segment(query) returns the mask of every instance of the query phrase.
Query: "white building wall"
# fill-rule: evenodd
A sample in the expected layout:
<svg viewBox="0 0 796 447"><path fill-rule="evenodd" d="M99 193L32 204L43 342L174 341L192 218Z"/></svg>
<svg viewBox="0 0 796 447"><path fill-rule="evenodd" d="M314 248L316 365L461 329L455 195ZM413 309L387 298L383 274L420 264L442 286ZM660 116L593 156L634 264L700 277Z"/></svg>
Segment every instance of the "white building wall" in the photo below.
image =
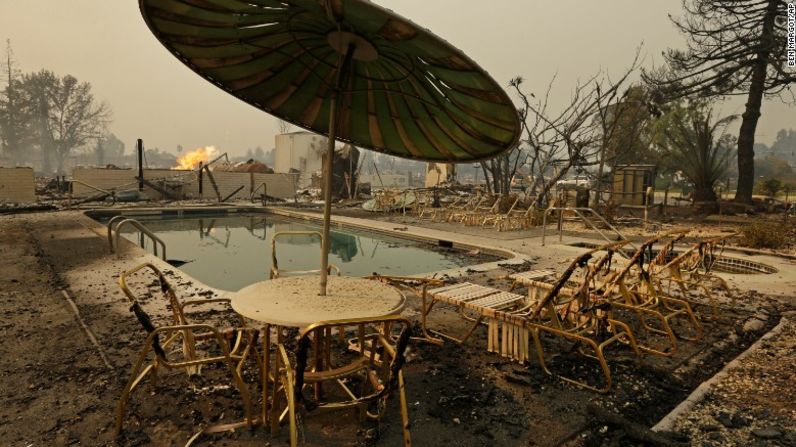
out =
<svg viewBox="0 0 796 447"><path fill-rule="evenodd" d="M299 188L310 187L312 174L316 172L322 171L322 156L326 147L326 138L317 135L309 132L294 132L292 133L276 135L275 139L274 168L275 173L289 173L292 168L301 172L298 183Z"/></svg>

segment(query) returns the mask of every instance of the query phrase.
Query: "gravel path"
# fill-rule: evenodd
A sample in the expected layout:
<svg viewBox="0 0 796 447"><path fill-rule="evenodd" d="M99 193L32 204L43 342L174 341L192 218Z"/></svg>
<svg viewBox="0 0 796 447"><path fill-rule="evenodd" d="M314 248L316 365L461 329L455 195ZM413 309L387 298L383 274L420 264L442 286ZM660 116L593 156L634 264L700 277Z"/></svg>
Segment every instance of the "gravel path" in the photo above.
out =
<svg viewBox="0 0 796 447"><path fill-rule="evenodd" d="M796 313L792 312L783 317L782 328L776 335L760 342L758 349L739 361L737 367L728 370L728 374L707 393L704 399L674 423L677 430L690 435L693 445L706 446L796 446L796 368Z"/></svg>

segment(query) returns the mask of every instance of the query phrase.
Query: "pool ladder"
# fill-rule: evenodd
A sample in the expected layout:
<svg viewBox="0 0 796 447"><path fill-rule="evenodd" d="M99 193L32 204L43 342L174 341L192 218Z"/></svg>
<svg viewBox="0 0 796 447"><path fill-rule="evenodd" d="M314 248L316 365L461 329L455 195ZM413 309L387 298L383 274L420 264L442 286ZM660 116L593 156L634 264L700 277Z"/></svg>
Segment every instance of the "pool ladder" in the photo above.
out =
<svg viewBox="0 0 796 447"><path fill-rule="evenodd" d="M559 212L558 223L559 242L561 242L563 237L563 212L572 212L582 221L610 243L623 240L628 240L628 238L612 225L601 215L591 208L587 207L561 207L551 206L545 210L543 217L541 245L545 245L547 222L547 216L552 213L557 211ZM614 240L601 231L587 215L592 215L616 235L618 239ZM626 258L630 257L621 250L617 253ZM631 241L629 244L633 249L637 248Z"/></svg>
<svg viewBox="0 0 796 447"><path fill-rule="evenodd" d="M118 249L119 245L119 238L121 234L121 229L125 226L132 226L139 230L139 232L149 237L153 242L154 255L158 257L158 245L162 247L161 258L165 261L167 260L166 253L166 244L150 230L137 220L123 215L119 215L110 219L107 224L107 231L109 247L111 253L115 253Z"/></svg>

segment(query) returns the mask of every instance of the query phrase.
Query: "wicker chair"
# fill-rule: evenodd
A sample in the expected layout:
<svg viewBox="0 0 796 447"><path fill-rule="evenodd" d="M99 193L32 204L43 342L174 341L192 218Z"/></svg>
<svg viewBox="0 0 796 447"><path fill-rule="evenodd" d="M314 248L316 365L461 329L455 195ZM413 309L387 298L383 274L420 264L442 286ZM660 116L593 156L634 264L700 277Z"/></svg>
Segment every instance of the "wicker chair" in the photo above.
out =
<svg viewBox="0 0 796 447"><path fill-rule="evenodd" d="M298 415L307 416L324 411L358 409L361 419L367 418L379 421L383 417L387 401L394 391L398 392L402 420L403 446L411 446L408 409L402 368L405 362L405 353L409 340L411 322L399 316L319 322L304 329L299 336L294 355L290 355L290 351L283 343L278 347L280 366L279 380L286 395L287 410L284 414L290 425L290 442L292 447L298 446ZM336 342L348 347L347 354L336 354L332 348ZM307 389L315 391L314 396L308 395ZM337 331L337 337L333 336L333 331Z"/></svg>
<svg viewBox="0 0 796 447"><path fill-rule="evenodd" d="M224 299L215 299L180 302L174 290L157 267L148 263L122 273L119 279L120 287L131 303L131 309L147 334L143 346L134 363L130 377L121 394L116 410L115 433L118 437L122 431L126 406L132 393L143 380L149 376L154 387L160 370L182 369L194 375L202 365L221 364L228 370L232 385L239 391L243 404L245 421L208 427L203 432L208 433L234 429L244 425L251 427L255 422L252 411L252 402L249 390L242 378L242 370L251 354L256 352L257 330L243 327L220 329L211 324L191 322L187 319L185 309L211 304L230 303ZM145 269L156 276L159 287L172 313L169 324L157 327L128 283L130 276ZM197 347L201 348L207 352L199 355Z"/></svg>

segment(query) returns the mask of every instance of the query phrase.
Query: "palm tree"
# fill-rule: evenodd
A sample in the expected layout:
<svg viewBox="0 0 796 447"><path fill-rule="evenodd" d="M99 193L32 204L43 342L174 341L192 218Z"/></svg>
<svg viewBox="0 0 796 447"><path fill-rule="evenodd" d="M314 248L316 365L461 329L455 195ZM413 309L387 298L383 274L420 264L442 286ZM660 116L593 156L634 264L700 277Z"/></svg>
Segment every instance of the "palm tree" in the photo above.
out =
<svg viewBox="0 0 796 447"><path fill-rule="evenodd" d="M679 171L690 182L694 185L694 202L716 202L717 198L714 189L715 184L727 173L730 161L734 156L735 137L725 133L726 127L738 117L731 115L714 121L714 112L712 107L699 102L686 105L676 104L657 121L657 143L662 163L673 172Z"/></svg>

